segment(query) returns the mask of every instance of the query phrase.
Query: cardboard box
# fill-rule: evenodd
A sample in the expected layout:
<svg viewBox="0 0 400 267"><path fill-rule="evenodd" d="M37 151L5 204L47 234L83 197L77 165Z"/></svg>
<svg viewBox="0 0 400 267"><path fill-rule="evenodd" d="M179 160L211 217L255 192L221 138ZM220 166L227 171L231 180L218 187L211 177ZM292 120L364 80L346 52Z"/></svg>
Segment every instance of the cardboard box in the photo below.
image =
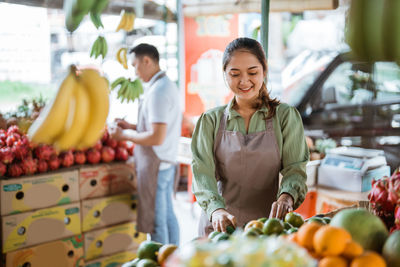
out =
<svg viewBox="0 0 400 267"><path fill-rule="evenodd" d="M79 185L78 181L79 175L78 170L70 170L60 172L23 177L14 179L0 180L1 190L1 216L13 214L65 204L67 204L79 201Z"/></svg>
<svg viewBox="0 0 400 267"><path fill-rule="evenodd" d="M140 243L147 239L147 235L143 233L137 232L135 223L131 222L130 223L126 223L85 233L84 237L85 239L84 245L85 249L85 259L90 260L114 254L120 252L130 250L135 250L139 247Z"/></svg>
<svg viewBox="0 0 400 267"><path fill-rule="evenodd" d="M2 217L2 248L4 253L31 246L80 234L81 230L80 203L74 203L65 205L18 214L6 216Z"/></svg>
<svg viewBox="0 0 400 267"><path fill-rule="evenodd" d="M128 193L132 194L136 192L137 185L136 184L136 177L134 163L114 163L110 164L102 164L91 166L84 166L80 168L79 173L80 195L81 200L106 196L111 194Z"/></svg>
<svg viewBox="0 0 400 267"><path fill-rule="evenodd" d="M85 267L111 267L109 266L115 267L119 267L123 265L123 264L132 260L136 258L137 257L136 250L132 250L130 251L126 251L109 256L86 262Z"/></svg>
<svg viewBox="0 0 400 267"><path fill-rule="evenodd" d="M130 221L135 221L137 217L137 200L136 195L125 194L121 194L108 197L94 199L84 200L82 202L81 208L82 220L82 231L85 232L92 230L119 223Z"/></svg>
<svg viewBox="0 0 400 267"><path fill-rule="evenodd" d="M5 267L24 267L22 266L39 267L53 266L62 267L77 267L84 266L83 235L78 235L73 237L46 243L36 246L11 252L5 255Z"/></svg>
<svg viewBox="0 0 400 267"><path fill-rule="evenodd" d="M339 209L352 206L362 207L366 207L366 203L368 203L368 192L352 192L340 190L336 190L325 187L318 187L317 192L316 213L320 214L323 213L327 213Z"/></svg>
<svg viewBox="0 0 400 267"><path fill-rule="evenodd" d="M390 176L390 167L386 165L386 161L384 157L380 156L370 159L362 159L332 154L328 154L323 160L318 170L318 185L326 186L338 189L356 192L365 192L370 190L372 179L380 179L384 176Z"/></svg>

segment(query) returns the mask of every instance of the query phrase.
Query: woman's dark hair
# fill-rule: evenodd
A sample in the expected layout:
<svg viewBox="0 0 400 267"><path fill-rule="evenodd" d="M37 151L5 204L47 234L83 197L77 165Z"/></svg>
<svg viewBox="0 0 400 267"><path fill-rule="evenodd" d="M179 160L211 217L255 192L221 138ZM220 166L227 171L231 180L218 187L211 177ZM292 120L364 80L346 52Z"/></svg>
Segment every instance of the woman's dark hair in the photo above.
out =
<svg viewBox="0 0 400 267"><path fill-rule="evenodd" d="M258 60L262 66L264 71L267 72L267 64L265 54L263 49L260 43L254 39L248 38L242 37L244 38L238 38L229 43L224 52L223 57L223 71L225 71L227 66L230 61L232 56L235 52L239 50L248 52L254 55ZM259 92L259 96L254 104L254 108L258 109L265 105L268 109L268 114L266 119L272 118L275 114L276 108L280 103L276 98L272 99L269 94L266 86L264 81L263 84Z"/></svg>
<svg viewBox="0 0 400 267"><path fill-rule="evenodd" d="M140 57L147 56L149 57L157 63L159 62L159 53L156 47L152 45L144 43L143 43L134 47L129 50L129 54L134 53L136 57Z"/></svg>

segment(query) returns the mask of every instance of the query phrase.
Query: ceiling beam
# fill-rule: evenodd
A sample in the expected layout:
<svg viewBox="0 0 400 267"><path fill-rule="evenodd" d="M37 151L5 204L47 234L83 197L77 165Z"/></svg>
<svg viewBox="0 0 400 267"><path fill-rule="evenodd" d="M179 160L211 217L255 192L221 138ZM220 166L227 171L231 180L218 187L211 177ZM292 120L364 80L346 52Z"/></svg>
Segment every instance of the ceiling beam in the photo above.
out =
<svg viewBox="0 0 400 267"><path fill-rule="evenodd" d="M222 0L218 1L212 0L183 0L183 11L185 16L192 17L206 15L216 15L254 12L261 13L261 0ZM339 5L339 0L270 0L270 12L302 12L308 10L331 10L336 9Z"/></svg>
<svg viewBox="0 0 400 267"><path fill-rule="evenodd" d="M169 9L152 1L145 0L143 10L144 8L144 12L143 18L157 20L162 20L166 17L167 22L176 22L176 15ZM0 0L0 3L4 2L5 3L25 5L28 6L41 7L53 9L63 9L63 0ZM120 15L121 10L125 9L134 11L135 1L133 0L111 0L107 8L103 13L105 14Z"/></svg>

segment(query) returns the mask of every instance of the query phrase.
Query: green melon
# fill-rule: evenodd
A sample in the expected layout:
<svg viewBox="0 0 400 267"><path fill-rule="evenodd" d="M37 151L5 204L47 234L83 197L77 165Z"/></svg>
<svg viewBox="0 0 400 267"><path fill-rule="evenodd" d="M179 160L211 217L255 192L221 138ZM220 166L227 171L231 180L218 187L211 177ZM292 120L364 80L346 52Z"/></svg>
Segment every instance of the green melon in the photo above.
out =
<svg viewBox="0 0 400 267"><path fill-rule="evenodd" d="M353 240L357 242L366 250L373 250L379 253L381 252L383 245L386 240L388 236L388 231L386 227L379 217L375 216L365 209L345 209L336 214L332 219L330 225L343 228L347 230L351 235Z"/></svg>
<svg viewBox="0 0 400 267"><path fill-rule="evenodd" d="M387 262L388 266L400 266L400 230L397 230L391 234L384 244L382 252L383 256Z"/></svg>

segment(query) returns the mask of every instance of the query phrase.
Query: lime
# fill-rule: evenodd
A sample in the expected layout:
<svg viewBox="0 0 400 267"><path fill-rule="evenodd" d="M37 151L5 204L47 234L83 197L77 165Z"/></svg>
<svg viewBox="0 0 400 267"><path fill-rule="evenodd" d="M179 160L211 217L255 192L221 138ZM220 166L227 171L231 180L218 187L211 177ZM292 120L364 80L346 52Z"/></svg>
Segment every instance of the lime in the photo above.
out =
<svg viewBox="0 0 400 267"><path fill-rule="evenodd" d="M140 260L141 259L137 258L129 262L124 264L122 267L137 267L137 265Z"/></svg>
<svg viewBox="0 0 400 267"><path fill-rule="evenodd" d="M252 227L254 227L262 229L263 227L263 223L257 220L251 220L253 221L249 221L246 225L244 230L246 230Z"/></svg>
<svg viewBox="0 0 400 267"><path fill-rule="evenodd" d="M230 236L226 233L221 233L217 235L211 240L214 242L216 242L224 240L228 240Z"/></svg>
<svg viewBox="0 0 400 267"><path fill-rule="evenodd" d="M323 218L314 216L315 217L311 217L306 220L307 223L314 222L319 224L324 225L326 224L325 220Z"/></svg>
<svg viewBox="0 0 400 267"><path fill-rule="evenodd" d="M290 223L286 222L282 223L284 224L284 229L287 230L293 227Z"/></svg>
<svg viewBox="0 0 400 267"><path fill-rule="evenodd" d="M301 215L295 212L290 212L286 214L285 217L284 221L289 223L293 226L296 227L300 227L304 222L304 221Z"/></svg>
<svg viewBox="0 0 400 267"><path fill-rule="evenodd" d="M268 218L264 217L260 218L256 221L259 221L263 223L264 224L266 222Z"/></svg>
<svg viewBox="0 0 400 267"><path fill-rule="evenodd" d="M297 227L293 227L285 231L288 233L289 234L290 234L294 233L298 231L298 228Z"/></svg>
<svg viewBox="0 0 400 267"><path fill-rule="evenodd" d="M232 234L235 230L235 229L232 225L228 225L226 228L226 232L229 234Z"/></svg>
<svg viewBox="0 0 400 267"><path fill-rule="evenodd" d="M156 267L158 266L157 262L150 259L142 259L137 263L137 267Z"/></svg>
<svg viewBox="0 0 400 267"><path fill-rule="evenodd" d="M322 219L324 220L326 224L330 224L331 220L331 218L329 217L323 217Z"/></svg>
<svg viewBox="0 0 400 267"><path fill-rule="evenodd" d="M263 233L267 235L277 234L278 235L282 233L284 229L284 225L283 225L282 221L276 218L269 218L265 223L263 229Z"/></svg>
<svg viewBox="0 0 400 267"><path fill-rule="evenodd" d="M138 258L143 259L150 259L156 261L157 261L157 255L156 255L162 244L157 242L151 241L145 241L140 244L137 252Z"/></svg>
<svg viewBox="0 0 400 267"><path fill-rule="evenodd" d="M222 232L216 231L211 232L208 236L208 237L210 240L214 238L216 236Z"/></svg>

